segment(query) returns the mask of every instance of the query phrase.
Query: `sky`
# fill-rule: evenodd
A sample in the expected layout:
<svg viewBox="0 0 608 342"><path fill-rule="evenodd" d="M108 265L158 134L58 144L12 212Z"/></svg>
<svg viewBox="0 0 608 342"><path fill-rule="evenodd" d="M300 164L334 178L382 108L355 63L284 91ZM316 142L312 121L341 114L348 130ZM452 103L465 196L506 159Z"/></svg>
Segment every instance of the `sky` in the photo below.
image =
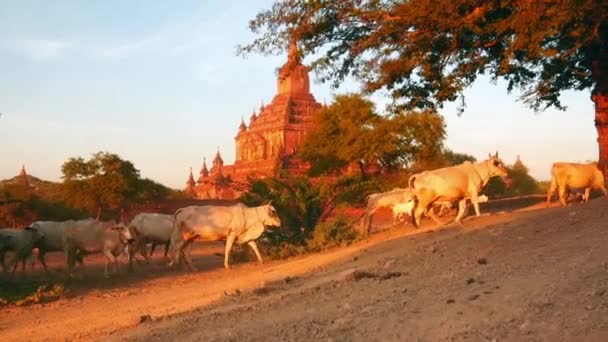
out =
<svg viewBox="0 0 608 342"><path fill-rule="evenodd" d="M29 174L52 181L61 180L61 164L71 157L89 157L97 151L113 152L134 163L142 175L174 188L184 188L190 166L197 175L205 156L210 162L219 147L226 165L233 163L235 156L234 138L242 117L248 118L263 103L269 104L276 92L276 69L285 62L287 56L236 55L236 45L249 43L254 37L246 25L260 10L271 6L271 0L202 1L198 0L163 1L123 0L90 1L0 0L0 179L14 177L24 164ZM482 77L465 94L467 107L462 115L458 117L455 104L449 104L440 111L447 123L447 146L456 151L471 154L481 160L496 151L508 165L519 155L534 177L541 180L549 179L551 163L555 161L584 161L598 159L597 134L593 124L594 108L588 92L567 92L561 97L567 111L551 109L536 114L518 100L518 93L508 94L504 82L493 83ZM311 73L311 91L319 102L330 102L334 95L357 90L359 85L350 79L337 89L318 82ZM385 94L372 96L381 111L387 102Z"/></svg>

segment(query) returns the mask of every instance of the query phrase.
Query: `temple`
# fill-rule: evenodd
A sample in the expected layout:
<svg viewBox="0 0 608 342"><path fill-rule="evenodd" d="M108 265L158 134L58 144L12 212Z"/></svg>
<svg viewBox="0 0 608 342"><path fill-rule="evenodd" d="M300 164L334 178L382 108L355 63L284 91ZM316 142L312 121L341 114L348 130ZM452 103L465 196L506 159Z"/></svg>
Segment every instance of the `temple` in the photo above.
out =
<svg viewBox="0 0 608 342"><path fill-rule="evenodd" d="M207 167L205 158L195 185L188 179L186 192L193 193L196 198L210 198L233 199L246 189L247 178L251 176L259 178L279 176L280 169L293 174L302 174L308 170L308 165L296 157L296 153L312 126L313 114L322 107L310 92L310 84L307 67L302 64L296 43L292 41L289 48L288 60L279 70L277 82L277 93L268 105L262 104L257 113L255 109L250 116L248 126L242 118L235 138L236 146L236 159L233 165L225 165L218 148L210 170Z"/></svg>

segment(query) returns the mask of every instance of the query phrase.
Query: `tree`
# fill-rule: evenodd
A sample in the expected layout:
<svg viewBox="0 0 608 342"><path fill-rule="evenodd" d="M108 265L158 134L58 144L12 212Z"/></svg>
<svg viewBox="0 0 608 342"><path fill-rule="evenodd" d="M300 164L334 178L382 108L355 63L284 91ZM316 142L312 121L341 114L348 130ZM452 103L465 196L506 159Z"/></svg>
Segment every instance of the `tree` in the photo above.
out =
<svg viewBox="0 0 608 342"><path fill-rule="evenodd" d="M285 48L289 40L298 40L301 54L316 56L312 64L318 71L322 80L333 80L337 85L346 77L351 75L361 80L366 90L371 92L381 89L390 91L396 105L408 108L441 108L443 103L461 99L464 90L482 74L507 81L507 90L522 89L522 98L534 111L552 107L563 109L559 94L566 90L591 90L591 98L595 105L595 124L598 134L600 169L608 176L608 2L595 0L556 0L538 1L516 0L488 1L466 0L367 0L345 1L321 0L311 1L287 0L275 2L271 9L260 12L250 23L250 28L258 36L252 43L240 48L241 52L275 52Z"/></svg>
<svg viewBox="0 0 608 342"><path fill-rule="evenodd" d="M357 164L364 177L370 168L376 166L387 168L398 168L418 159L432 158L440 152L445 134L445 125L441 116L431 111L422 112L416 111L402 112L389 116L382 116L376 113L372 102L356 94L338 96L330 106L316 113L313 120L313 128L301 148L299 154L305 160L311 162L311 174L316 175L339 170L353 163Z"/></svg>
<svg viewBox="0 0 608 342"><path fill-rule="evenodd" d="M462 153L455 152L450 149L446 148L443 152L443 156L446 162L449 166L458 165L464 163L465 161L469 161L473 163L477 161L475 157L474 156Z"/></svg>
<svg viewBox="0 0 608 342"><path fill-rule="evenodd" d="M74 207L85 209L91 213L96 212L98 220L102 213L102 208L108 208L114 210L135 202L140 184L139 172L131 162L123 160L117 155L105 152L97 152L87 161L80 157L71 158L62 165L64 193L67 202Z"/></svg>

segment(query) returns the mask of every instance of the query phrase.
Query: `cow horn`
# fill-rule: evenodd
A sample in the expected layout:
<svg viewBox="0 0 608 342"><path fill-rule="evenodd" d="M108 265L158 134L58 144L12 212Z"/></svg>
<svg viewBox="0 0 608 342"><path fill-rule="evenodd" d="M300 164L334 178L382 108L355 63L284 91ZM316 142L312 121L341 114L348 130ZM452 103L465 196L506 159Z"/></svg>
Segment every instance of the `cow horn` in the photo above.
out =
<svg viewBox="0 0 608 342"><path fill-rule="evenodd" d="M498 157L498 151L496 151L495 156L497 159Z"/></svg>
<svg viewBox="0 0 608 342"><path fill-rule="evenodd" d="M488 157L491 158L492 158L491 153L488 153Z"/></svg>

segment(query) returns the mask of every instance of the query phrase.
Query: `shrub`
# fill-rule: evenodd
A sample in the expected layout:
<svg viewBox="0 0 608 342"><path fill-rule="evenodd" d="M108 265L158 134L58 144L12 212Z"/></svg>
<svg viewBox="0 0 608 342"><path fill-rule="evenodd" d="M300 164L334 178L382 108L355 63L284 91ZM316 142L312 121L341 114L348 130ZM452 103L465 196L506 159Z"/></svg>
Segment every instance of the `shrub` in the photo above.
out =
<svg viewBox="0 0 608 342"><path fill-rule="evenodd" d="M332 247L348 245L357 240L361 237L360 233L349 224L344 216L340 215L325 222L321 223L315 227L313 234L307 245L308 251L321 251Z"/></svg>

